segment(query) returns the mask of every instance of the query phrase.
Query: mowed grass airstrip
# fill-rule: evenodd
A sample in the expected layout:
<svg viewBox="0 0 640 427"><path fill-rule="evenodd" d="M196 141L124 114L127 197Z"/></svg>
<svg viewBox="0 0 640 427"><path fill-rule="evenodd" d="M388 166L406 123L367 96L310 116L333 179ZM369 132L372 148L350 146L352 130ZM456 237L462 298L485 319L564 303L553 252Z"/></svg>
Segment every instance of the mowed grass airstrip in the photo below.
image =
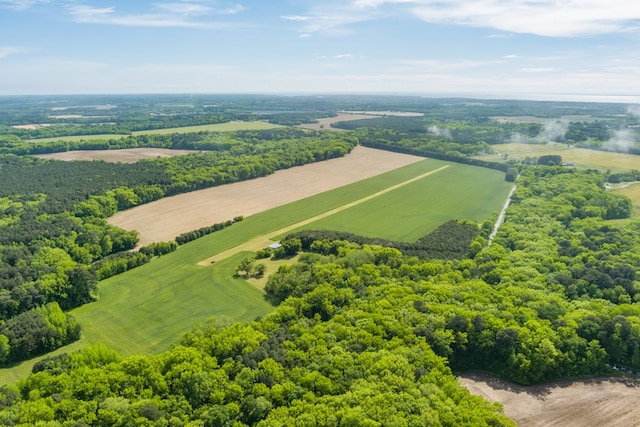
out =
<svg viewBox="0 0 640 427"><path fill-rule="evenodd" d="M263 315L274 309L260 290L243 280L234 277L235 267L242 258L250 254L240 249L231 257L203 266L199 262L263 236L277 238L279 230L361 199L431 171L440 170L413 182L366 201L315 223L308 224L305 228L334 228L370 236L398 240L413 241L452 218L480 221L499 211L511 187L505 180L502 172L488 169L427 159L384 174L254 215L230 227L182 246L176 251L128 272L103 281L99 285L100 299L71 311L83 327L82 341L73 345L73 349L89 344L101 342L124 355L156 353L166 350L195 325L213 317L222 322L247 321ZM0 372L0 382L8 376ZM26 365L15 369L26 371Z"/></svg>

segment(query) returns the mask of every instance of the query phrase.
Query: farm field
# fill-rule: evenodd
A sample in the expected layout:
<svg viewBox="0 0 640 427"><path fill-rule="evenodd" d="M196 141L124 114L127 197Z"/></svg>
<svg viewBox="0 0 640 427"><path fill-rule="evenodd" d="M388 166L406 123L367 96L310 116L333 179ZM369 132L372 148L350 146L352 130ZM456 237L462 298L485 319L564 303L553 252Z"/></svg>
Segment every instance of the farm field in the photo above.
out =
<svg viewBox="0 0 640 427"><path fill-rule="evenodd" d="M328 129L340 131L345 131L341 129L332 128L331 125L338 122L345 121L376 118L381 116L369 114L336 113L338 114L334 117L332 117L317 119L317 123L306 123L297 126L299 127L311 130L319 130Z"/></svg>
<svg viewBox="0 0 640 427"><path fill-rule="evenodd" d="M169 128L139 131L132 132L133 135L156 134L190 133L203 131L222 132L229 132L243 130L260 130L276 128L281 126L261 121L244 122L242 121L233 121L226 123ZM67 141L92 140L101 139L117 139L126 137L128 135L120 134L97 134L95 135L81 135L45 138L28 140L27 142L44 142Z"/></svg>
<svg viewBox="0 0 640 427"><path fill-rule="evenodd" d="M102 342L124 355L151 353L156 353L166 350L195 325L213 317L222 322L249 321L272 310L272 306L264 299L264 294L243 280L234 278L235 267L244 254L240 253L209 268L196 267L186 251L179 250L156 261L133 270L123 275L108 279L100 283L100 300L71 311L83 327L83 339L86 344Z"/></svg>
<svg viewBox="0 0 640 427"><path fill-rule="evenodd" d="M262 121L254 121L250 122L240 121L234 121L225 123L202 125L182 127L159 129L139 131L132 132L133 135L149 135L183 133L189 133L205 131L218 132L229 132L243 130L263 130L277 128L281 127L281 126Z"/></svg>
<svg viewBox="0 0 640 427"><path fill-rule="evenodd" d="M120 139L129 136L124 134L97 134L93 135L81 135L65 136L45 138L31 139L25 142L41 143L61 141L70 141L93 140L116 139Z"/></svg>
<svg viewBox="0 0 640 427"><path fill-rule="evenodd" d="M624 427L637 425L640 417L640 408L637 404L637 398L640 391L640 383L639 379L623 378L606 378L570 381L566 381L534 386L522 386L484 375L462 375L458 381L472 392L488 400L503 403L505 414L515 420L519 427L540 427L544 426L571 427L593 426Z"/></svg>
<svg viewBox="0 0 640 427"><path fill-rule="evenodd" d="M109 162L134 163L140 160L152 158L165 157L171 157L191 154L198 151L192 150L176 150L157 148L133 148L129 149L107 150L82 150L36 155L34 157L67 161L82 160L86 161L99 160Z"/></svg>
<svg viewBox="0 0 640 427"><path fill-rule="evenodd" d="M474 168L454 163L444 170L342 212L327 217L303 227L307 229L327 229L350 232L370 237L380 237L392 240L413 242L452 218L481 222L497 211L506 198L512 185L502 180L503 172L480 168Z"/></svg>
<svg viewBox="0 0 640 427"><path fill-rule="evenodd" d="M258 237L275 233L287 226L349 203L447 165L444 161L424 160L384 174L248 217L243 221L180 247L174 252L159 258L143 266L99 283L100 299L71 311L83 327L83 339L73 347L102 341L124 355L160 352L167 349L195 324L206 321L212 316L222 320L250 320L271 310L261 291L244 280L233 278L235 266L247 253L238 248L242 244ZM199 261L212 256L218 260L215 264L197 265ZM18 372L33 364L33 360L12 368ZM215 255L232 249L233 256L225 259ZM503 183L503 176L499 173L494 179ZM0 371L0 379L11 376ZM461 167L480 170L474 167L461 165Z"/></svg>
<svg viewBox="0 0 640 427"><path fill-rule="evenodd" d="M516 143L502 144L491 146L496 152L508 154L508 159L519 159L527 157L537 157L545 155L560 155L564 161L572 162L578 166L590 168L609 169L613 171L638 169L640 162L640 156L622 153L610 152L577 148L568 148L563 144L558 144L536 145ZM500 154L483 156L482 159L493 161L500 159Z"/></svg>
<svg viewBox="0 0 640 427"><path fill-rule="evenodd" d="M271 175L252 180L201 190L166 198L119 213L109 219L110 223L128 230L137 230L140 234L140 243L144 245L156 241L166 241L175 238L178 234L227 220L239 215L247 216L368 178L424 159L420 157L394 153L357 146L351 153L344 157L279 171Z"/></svg>

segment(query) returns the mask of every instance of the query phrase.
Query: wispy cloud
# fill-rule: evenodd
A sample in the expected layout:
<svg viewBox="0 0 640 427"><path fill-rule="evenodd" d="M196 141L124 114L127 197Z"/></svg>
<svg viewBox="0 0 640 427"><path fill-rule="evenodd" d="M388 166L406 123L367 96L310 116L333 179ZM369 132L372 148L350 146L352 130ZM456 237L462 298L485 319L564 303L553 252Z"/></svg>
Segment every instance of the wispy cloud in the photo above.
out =
<svg viewBox="0 0 640 427"><path fill-rule="evenodd" d="M0 6L4 6L10 9L17 10L25 10L37 4L43 3L47 3L49 0L0 0Z"/></svg>
<svg viewBox="0 0 640 427"><path fill-rule="evenodd" d="M11 46L0 46L0 59L6 58L7 57L11 55L22 53L26 51L26 49L21 47Z"/></svg>
<svg viewBox="0 0 640 427"><path fill-rule="evenodd" d="M242 5L236 4L222 8L218 8L203 4L187 1L182 2L160 3L154 3L154 9L151 13L141 14L119 14L115 7L95 7L84 5L71 5L68 10L76 22L125 26L150 27L174 27L197 28L228 28L235 27L235 24L228 22L212 22L205 19L198 19L212 14L223 15L237 14L245 9Z"/></svg>
<svg viewBox="0 0 640 427"><path fill-rule="evenodd" d="M505 62L502 60L486 60L482 61L466 60L456 61L434 60L407 60L399 61L402 70L407 70L431 72L449 72L459 70L463 70L484 67L496 66Z"/></svg>
<svg viewBox="0 0 640 427"><path fill-rule="evenodd" d="M315 6L304 16L304 32L310 32L335 29L357 22L374 19L399 13L412 15L426 22L488 28L509 33L524 33L552 37L569 37L639 30L637 22L640 18L640 4L635 0L586 0L579 2L572 0L424 0L351 0L339 2L324 2L322 6ZM494 33L493 37L502 35Z"/></svg>
<svg viewBox="0 0 640 427"><path fill-rule="evenodd" d="M524 67L526 68L520 68L519 71L526 73L547 73L551 72L556 71L556 69L551 67L528 67L530 68Z"/></svg>

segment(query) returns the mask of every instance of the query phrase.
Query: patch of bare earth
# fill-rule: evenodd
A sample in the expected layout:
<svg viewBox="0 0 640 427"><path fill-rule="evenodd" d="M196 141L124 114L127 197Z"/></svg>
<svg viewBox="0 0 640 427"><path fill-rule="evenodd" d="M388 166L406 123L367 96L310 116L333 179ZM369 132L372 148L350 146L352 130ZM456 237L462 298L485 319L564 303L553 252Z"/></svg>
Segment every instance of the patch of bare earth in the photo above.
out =
<svg viewBox="0 0 640 427"><path fill-rule="evenodd" d="M38 155L36 157L66 161L81 160L89 161L96 160L101 160L107 162L118 163L134 163L140 160L153 158L181 156L198 152L193 150L176 150L157 148L133 148L131 149L107 150L85 150L71 151Z"/></svg>
<svg viewBox="0 0 640 427"><path fill-rule="evenodd" d="M609 427L619 427L640 426L640 380L631 378L605 378L558 382L549 384L532 386L521 386L489 376L476 374L459 376L459 382L471 392L488 400L503 403L506 416L510 417L521 427L555 426L562 427L584 427L588 426Z"/></svg>
<svg viewBox="0 0 640 427"><path fill-rule="evenodd" d="M335 117L324 118L318 119L316 123L301 124L297 127L313 130L325 130L329 129L336 130L343 130L336 128L332 128L331 125L338 122L355 120L366 119L370 119L378 117L382 117L380 115L364 114L341 113L337 113Z"/></svg>
<svg viewBox="0 0 640 427"><path fill-rule="evenodd" d="M343 157L278 171L271 175L251 180L196 191L166 198L125 211L118 213L109 219L110 223L128 230L137 230L140 234L140 244L145 245L152 242L173 240L179 234L227 220L239 215L248 216L368 178L423 160L425 158L379 150L358 146L349 154Z"/></svg>

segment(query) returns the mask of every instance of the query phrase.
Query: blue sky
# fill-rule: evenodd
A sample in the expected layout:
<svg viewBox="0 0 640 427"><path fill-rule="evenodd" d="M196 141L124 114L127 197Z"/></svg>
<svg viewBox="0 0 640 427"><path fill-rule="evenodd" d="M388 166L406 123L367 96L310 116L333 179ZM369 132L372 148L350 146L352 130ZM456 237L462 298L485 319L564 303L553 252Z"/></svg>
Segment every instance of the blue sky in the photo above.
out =
<svg viewBox="0 0 640 427"><path fill-rule="evenodd" d="M640 100L640 0L328 0L324 1L210 0L99 1L77 0L0 0L0 94L147 93L379 93L551 99L603 99Z"/></svg>

